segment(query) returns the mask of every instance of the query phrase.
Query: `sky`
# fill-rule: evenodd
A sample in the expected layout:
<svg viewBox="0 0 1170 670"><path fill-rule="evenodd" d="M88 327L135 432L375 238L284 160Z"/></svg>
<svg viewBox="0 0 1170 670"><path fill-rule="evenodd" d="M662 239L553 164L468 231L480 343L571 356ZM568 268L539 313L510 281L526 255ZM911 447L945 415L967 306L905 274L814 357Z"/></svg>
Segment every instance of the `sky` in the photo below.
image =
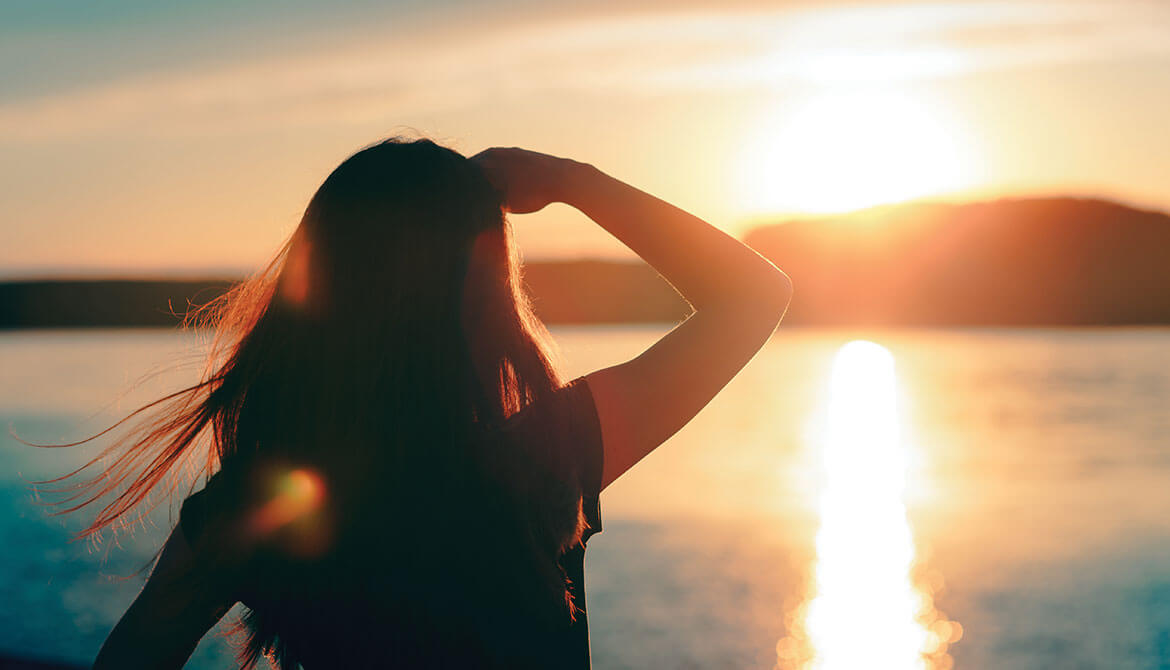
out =
<svg viewBox="0 0 1170 670"><path fill-rule="evenodd" d="M676 204L737 235L762 222L914 199L959 200L1007 196L1068 194L1114 198L1143 208L1170 209L1170 2L1106 2L523 2L227 2L136 2L5 3L0 9L0 196L3 209L0 276L241 274L261 266L294 228L309 197L331 169L352 152L389 134L423 134L469 155L489 146L519 146L582 160ZM513 219L524 258L629 257L619 244L566 205Z"/></svg>

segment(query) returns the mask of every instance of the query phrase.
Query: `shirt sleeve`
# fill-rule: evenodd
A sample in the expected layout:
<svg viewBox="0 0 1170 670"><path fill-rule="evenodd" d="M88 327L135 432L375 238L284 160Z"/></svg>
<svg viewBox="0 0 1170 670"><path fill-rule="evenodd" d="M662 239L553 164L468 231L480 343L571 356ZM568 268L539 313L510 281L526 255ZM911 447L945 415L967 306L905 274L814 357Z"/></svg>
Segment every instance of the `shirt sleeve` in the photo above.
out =
<svg viewBox="0 0 1170 670"><path fill-rule="evenodd" d="M574 379L553 392L550 396L536 400L508 420L505 430L542 473L540 477L575 484L581 493L581 506L588 528L583 531L582 542L602 529L599 498L603 463L603 448L600 424L592 394L584 376Z"/></svg>
<svg viewBox="0 0 1170 670"><path fill-rule="evenodd" d="M590 387L584 376L571 380L562 391L568 395L567 402L569 406L570 425L568 447L572 449L577 462L577 470L582 491L582 507L589 528L585 530L582 539L583 543L590 536L602 530L600 510L600 496L604 455L600 422Z"/></svg>

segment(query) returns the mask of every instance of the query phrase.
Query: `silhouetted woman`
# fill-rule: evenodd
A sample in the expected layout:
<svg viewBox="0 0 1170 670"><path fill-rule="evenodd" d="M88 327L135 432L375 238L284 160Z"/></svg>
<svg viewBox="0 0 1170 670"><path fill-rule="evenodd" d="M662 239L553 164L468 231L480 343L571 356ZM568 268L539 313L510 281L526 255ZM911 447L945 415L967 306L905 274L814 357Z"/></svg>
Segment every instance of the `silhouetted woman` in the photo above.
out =
<svg viewBox="0 0 1170 670"><path fill-rule="evenodd" d="M584 542L601 528L598 498L603 489L689 421L742 368L772 333L789 303L788 278L752 250L695 217L581 163L518 149L491 149L469 159L426 140L387 140L358 152L333 171L312 198L297 231L270 266L214 304L215 346L203 381L130 415L146 422L116 448L100 475L75 489L78 504L113 495L87 532L94 533L124 518L181 467L192 465L209 477L204 488L188 498L144 588L106 640L95 668L181 667L203 634L238 601L246 606L241 662L250 668L263 654L282 668L586 668L590 663L583 572ZM684 295L695 312L638 358L564 383L551 364L544 329L528 308L506 214L534 212L555 201L575 206L639 254Z"/></svg>

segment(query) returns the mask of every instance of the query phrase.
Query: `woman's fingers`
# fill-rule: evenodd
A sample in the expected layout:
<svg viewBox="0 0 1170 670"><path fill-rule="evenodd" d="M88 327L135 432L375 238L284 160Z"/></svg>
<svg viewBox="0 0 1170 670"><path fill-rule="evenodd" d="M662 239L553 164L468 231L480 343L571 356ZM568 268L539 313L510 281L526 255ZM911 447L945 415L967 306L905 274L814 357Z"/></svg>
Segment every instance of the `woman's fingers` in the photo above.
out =
<svg viewBox="0 0 1170 670"><path fill-rule="evenodd" d="M542 209L555 199L553 184L561 159L548 155L513 147L509 148L491 148L477 154L471 158L481 166L490 182L504 195L505 207L512 213L530 213Z"/></svg>

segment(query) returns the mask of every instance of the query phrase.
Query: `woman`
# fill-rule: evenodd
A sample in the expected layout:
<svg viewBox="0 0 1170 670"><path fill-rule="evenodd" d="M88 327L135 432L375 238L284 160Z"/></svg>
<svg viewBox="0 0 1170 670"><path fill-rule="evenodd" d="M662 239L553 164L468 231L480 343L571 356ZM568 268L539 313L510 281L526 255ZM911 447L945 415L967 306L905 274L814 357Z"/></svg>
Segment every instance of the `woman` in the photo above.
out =
<svg viewBox="0 0 1170 670"><path fill-rule="evenodd" d="M294 236L267 270L230 292L213 307L217 336L204 381L130 415L152 418L119 448L112 463L74 495L82 505L114 492L88 533L121 520L205 444L210 446L201 470L212 475L203 490L189 497L145 587L103 644L95 668L181 667L205 632L238 601L246 605L241 663L249 668L264 654L280 667L588 668L589 658L583 575L584 542L600 528L598 493L690 420L742 368L773 332L790 299L789 279L765 259L719 230L586 164L519 149L489 149L469 159L431 142L391 139L364 149L342 163L315 193ZM525 299L506 213L533 213L555 201L575 206L644 258L691 303L694 314L635 359L562 383L545 346L546 334Z"/></svg>

